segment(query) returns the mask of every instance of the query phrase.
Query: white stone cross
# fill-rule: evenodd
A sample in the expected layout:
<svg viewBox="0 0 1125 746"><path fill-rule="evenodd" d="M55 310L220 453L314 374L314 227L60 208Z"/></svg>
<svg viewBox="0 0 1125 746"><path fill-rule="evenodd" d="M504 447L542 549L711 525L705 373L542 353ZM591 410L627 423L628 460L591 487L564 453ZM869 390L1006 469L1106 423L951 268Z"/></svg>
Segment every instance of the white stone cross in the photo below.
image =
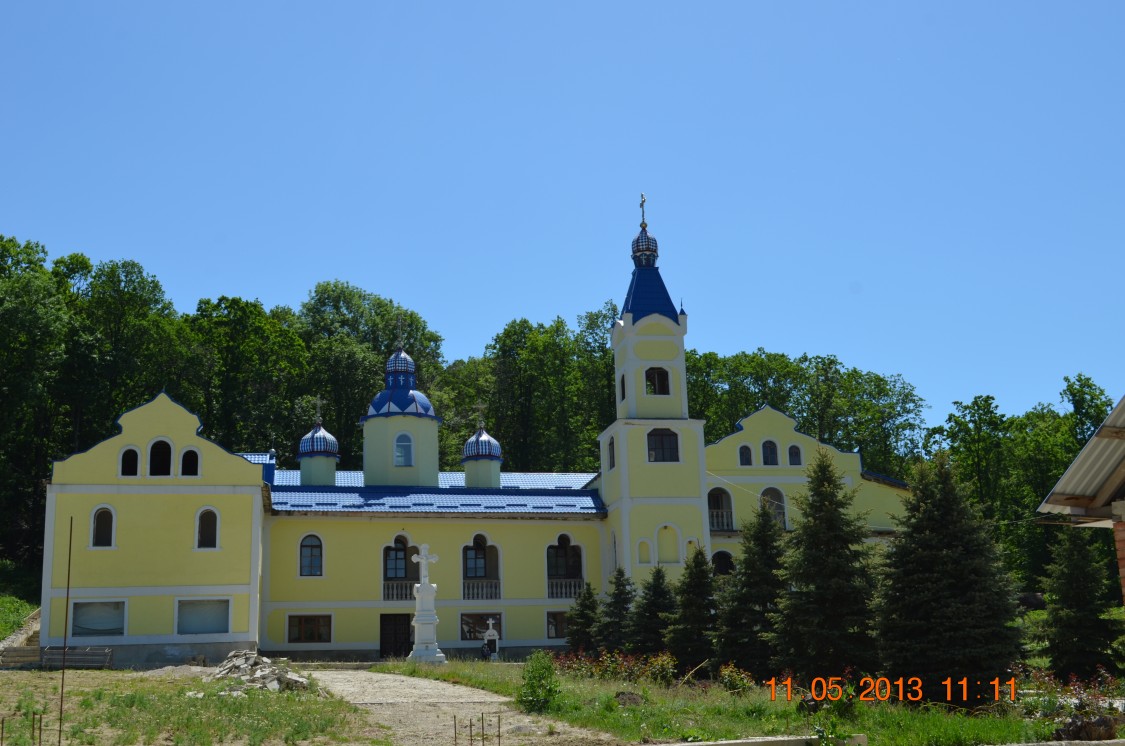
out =
<svg viewBox="0 0 1125 746"><path fill-rule="evenodd" d="M437 562L439 558L437 554L430 554L428 544L422 544L417 555L412 556L412 561L419 564L420 583L429 584L429 577L428 564Z"/></svg>
<svg viewBox="0 0 1125 746"><path fill-rule="evenodd" d="M494 627L495 621L492 617L487 620L488 627L488 631L494 631Z"/></svg>

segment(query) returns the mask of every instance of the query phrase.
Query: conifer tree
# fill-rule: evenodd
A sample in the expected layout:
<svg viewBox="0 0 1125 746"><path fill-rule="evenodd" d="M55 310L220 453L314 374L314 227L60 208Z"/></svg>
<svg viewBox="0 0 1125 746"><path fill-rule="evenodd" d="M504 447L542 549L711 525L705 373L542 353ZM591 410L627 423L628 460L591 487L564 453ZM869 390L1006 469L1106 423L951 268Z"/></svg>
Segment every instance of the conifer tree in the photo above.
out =
<svg viewBox="0 0 1125 746"><path fill-rule="evenodd" d="M759 505L752 519L742 525L741 554L735 564L735 570L721 598L717 622L716 651L719 661L731 663L762 678L773 672L772 661L776 656L767 636L774 630L770 615L777 613L779 600L784 588L780 575L782 554L782 530L773 513L763 505Z"/></svg>
<svg viewBox="0 0 1125 746"><path fill-rule="evenodd" d="M777 668L793 670L799 681L807 682L814 677L838 676L850 668L857 672L868 672L874 670L875 650L871 630L870 601L873 590L864 542L866 534L864 519L852 512L855 491L845 490L842 476L826 449L820 449L807 470L807 491L793 500L803 515L787 538L781 579L791 589L780 597L778 613L771 616L775 631L766 636L778 651Z"/></svg>
<svg viewBox="0 0 1125 746"><path fill-rule="evenodd" d="M642 583L639 596L634 604L630 618L627 648L631 653L652 655L665 650L664 636L671 616L675 613L676 601L662 567L657 566L651 572L647 580Z"/></svg>
<svg viewBox="0 0 1125 746"><path fill-rule="evenodd" d="M886 582L879 610L880 643L887 677L920 677L925 698L945 701L947 692L942 680L968 680L968 703L978 704L977 694L990 702L995 695L988 682L994 678L1007 679L1006 667L1018 656L1018 633L1012 625L1015 613L1012 591L985 522L961 492L948 457L939 453L932 463L920 465L913 474L912 496L906 499L904 517L898 521L901 531L892 542L886 558ZM953 701L960 701L961 686L953 685Z"/></svg>
<svg viewBox="0 0 1125 746"><path fill-rule="evenodd" d="M688 559L683 574L674 589L676 607L665 634L666 647L679 662L683 670L691 671L712 657L715 618L714 585L711 565L703 551L696 547Z"/></svg>
<svg viewBox="0 0 1125 746"><path fill-rule="evenodd" d="M595 631L600 615L600 604L591 584L586 582L576 598L573 605L566 615L567 623L567 644L572 652L596 652L596 642Z"/></svg>
<svg viewBox="0 0 1125 746"><path fill-rule="evenodd" d="M610 578L610 591L607 600L602 604L600 618L595 627L595 638L597 647L610 651L621 651L625 650L630 613L635 597L635 586L622 568L618 567Z"/></svg>
<svg viewBox="0 0 1125 746"><path fill-rule="evenodd" d="M1111 669L1108 651L1119 630L1115 621L1101 618L1110 608L1106 587L1109 582L1104 563L1094 543L1093 530L1069 529L1061 531L1052 550L1052 558L1044 584L1047 602L1048 640L1047 652L1051 659L1052 670L1062 679L1073 675L1081 679L1093 678L1098 664Z"/></svg>

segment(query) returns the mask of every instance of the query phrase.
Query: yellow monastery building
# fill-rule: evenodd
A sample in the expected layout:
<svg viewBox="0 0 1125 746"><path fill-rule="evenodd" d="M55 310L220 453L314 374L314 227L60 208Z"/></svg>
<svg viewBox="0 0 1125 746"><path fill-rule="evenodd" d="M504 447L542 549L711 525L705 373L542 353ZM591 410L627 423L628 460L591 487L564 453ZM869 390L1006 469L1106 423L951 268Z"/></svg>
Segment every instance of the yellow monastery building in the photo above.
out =
<svg viewBox="0 0 1125 746"><path fill-rule="evenodd" d="M764 501L787 528L800 519L790 497L804 488L806 465L821 444L796 430L793 418L767 407L742 419L736 432L711 445L704 442L704 423L688 414L684 346L688 316L673 305L656 265L657 243L644 224L632 244L633 272L621 315L613 327L617 419L599 436L601 467L597 474L502 472L502 446L481 428L464 446L464 472L438 472L438 415L424 393L415 390L415 362L401 349L386 364L385 385L362 415L364 470L337 471L337 441L318 424L300 441L300 470L277 470L273 454L235 454L200 436L200 420L164 394L118 418L121 433L55 464L47 494L41 643L112 646L116 665L158 665L202 654L212 661L239 647L299 654L403 655L409 652L417 564L410 560L424 543L440 559L428 569L437 589L438 643L447 654L476 654L491 618L507 653L566 644L565 613L585 581L603 590L612 571L621 566L639 585L658 564L675 580L693 548L703 548L720 574L737 562L740 524ZM863 471L859 455L827 447L875 535L891 532L906 485ZM65 602L72 526L69 609Z"/></svg>

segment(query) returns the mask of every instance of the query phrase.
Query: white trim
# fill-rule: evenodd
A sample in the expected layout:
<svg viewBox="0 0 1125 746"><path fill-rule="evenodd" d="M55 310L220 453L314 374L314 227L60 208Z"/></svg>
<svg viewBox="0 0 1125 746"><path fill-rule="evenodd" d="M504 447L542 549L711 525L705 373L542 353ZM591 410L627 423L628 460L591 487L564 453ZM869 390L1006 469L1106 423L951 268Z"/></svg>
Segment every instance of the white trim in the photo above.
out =
<svg viewBox="0 0 1125 746"><path fill-rule="evenodd" d="M331 645L334 644L335 636L335 626L334 612L326 612L317 614L287 613L285 616L285 624L283 632L283 638L286 642L286 645L293 646L297 649L319 649L315 646ZM305 642L293 642L289 641L289 621L291 617L301 617L304 616L328 616L330 619L329 642L325 643Z"/></svg>
<svg viewBox="0 0 1125 746"><path fill-rule="evenodd" d="M253 636L248 633L230 633L226 634L186 635L167 634L163 635L140 635L85 637L79 637L82 646L101 646L117 648L125 648L136 645L168 645L172 644L183 645L234 642L240 643L254 642ZM61 645L63 641L61 637L41 637L41 646ZM73 645L73 637L67 643Z"/></svg>
<svg viewBox="0 0 1125 746"><path fill-rule="evenodd" d="M229 635L233 625L233 607L232 598L228 596L194 596L182 597L176 596L173 600L173 634L178 637L182 637L195 641L201 640L208 635ZM227 601L227 632L197 633L179 633L179 626L180 604L185 601Z"/></svg>
<svg viewBox="0 0 1125 746"><path fill-rule="evenodd" d="M172 440L166 436L155 436L148 444L145 451L147 455L146 463L147 468L144 474L147 478L155 478L162 479L173 478L176 474L175 461L176 449ZM156 475L151 473L152 463L152 448L158 442L164 442L168 444L169 448L169 473L165 475Z"/></svg>
<svg viewBox="0 0 1125 746"><path fill-rule="evenodd" d="M70 594L72 598L100 598L107 595L123 596L132 598L157 596L196 595L228 596L248 594L252 592L254 586L249 585L205 585L145 586L127 587L117 586L72 588ZM51 588L47 598L65 598L66 592L65 587Z"/></svg>
<svg viewBox="0 0 1125 746"><path fill-rule="evenodd" d="M128 444L122 446L119 450L117 460L117 474L118 478L127 479L138 479L143 475L142 464L142 455L140 446L132 444ZM123 474L121 469L122 459L124 452L131 449L137 452L137 473L130 475Z"/></svg>
<svg viewBox="0 0 1125 746"><path fill-rule="evenodd" d="M215 552L222 550L221 537L221 516L218 509L209 505L204 505L197 510L195 516L193 542L193 551ZM215 514L215 547L199 547L199 536L200 518L203 512L208 510Z"/></svg>
<svg viewBox="0 0 1125 746"><path fill-rule="evenodd" d="M41 637L47 637L50 631L51 615L51 601L54 597L54 589L52 585L52 578L54 562L54 538L56 515L56 490L54 486L48 483L46 493L46 506L44 526L44 559L41 574L41 592L40 621ZM63 592L65 599L65 588Z"/></svg>
<svg viewBox="0 0 1125 746"><path fill-rule="evenodd" d="M180 478L187 479L202 479L202 454L197 447L188 445L181 449L177 463L176 475ZM190 451L196 452L197 461L197 474L193 475L184 475L182 472L184 454Z"/></svg>
<svg viewBox="0 0 1125 746"><path fill-rule="evenodd" d="M116 535L118 524L118 520L115 508L111 505L107 503L101 503L94 506L89 515L89 529L87 549L93 551L116 550L118 547L116 540ZM96 529L95 523L95 519L98 512L103 509L108 510L112 517L110 545L95 545L94 541L94 537Z"/></svg>
<svg viewBox="0 0 1125 746"><path fill-rule="evenodd" d="M306 532L300 536L297 548L298 552L297 563L297 579L322 578L326 576L326 558L325 543L322 536L315 532ZM311 536L315 537L320 543L320 575L306 575L302 574L302 550L304 540Z"/></svg>

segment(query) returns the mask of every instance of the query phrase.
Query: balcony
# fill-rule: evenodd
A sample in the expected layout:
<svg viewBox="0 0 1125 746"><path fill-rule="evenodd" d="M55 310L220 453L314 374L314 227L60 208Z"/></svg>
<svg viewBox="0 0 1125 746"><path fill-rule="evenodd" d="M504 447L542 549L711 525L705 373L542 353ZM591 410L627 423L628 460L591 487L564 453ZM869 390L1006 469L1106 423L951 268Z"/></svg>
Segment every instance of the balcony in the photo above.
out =
<svg viewBox="0 0 1125 746"><path fill-rule="evenodd" d="M463 600L493 600L501 598L501 585L499 580L483 579L467 579L463 581Z"/></svg>
<svg viewBox="0 0 1125 746"><path fill-rule="evenodd" d="M383 601L414 601L413 588L417 581L413 580L383 580Z"/></svg>
<svg viewBox="0 0 1125 746"><path fill-rule="evenodd" d="M584 579L568 579L548 578L548 598L555 599L576 598L581 591L584 585Z"/></svg>
<svg viewBox="0 0 1125 746"><path fill-rule="evenodd" d="M714 532L733 532L736 530L734 525L733 514L732 510L720 510L710 509L710 530Z"/></svg>

